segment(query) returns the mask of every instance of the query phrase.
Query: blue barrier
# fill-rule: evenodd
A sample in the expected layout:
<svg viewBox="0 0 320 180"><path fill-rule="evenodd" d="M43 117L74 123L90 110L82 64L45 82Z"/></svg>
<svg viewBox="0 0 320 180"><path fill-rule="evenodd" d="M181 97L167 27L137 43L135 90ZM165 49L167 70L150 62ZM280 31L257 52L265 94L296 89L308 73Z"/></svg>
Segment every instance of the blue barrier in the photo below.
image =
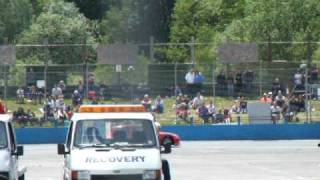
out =
<svg viewBox="0 0 320 180"><path fill-rule="evenodd" d="M302 139L320 139L320 124L282 124L278 125L268 124L264 124L262 125L223 125L183 126L164 126L161 130L171 132L178 134L183 140L279 140Z"/></svg>
<svg viewBox="0 0 320 180"><path fill-rule="evenodd" d="M18 144L56 144L65 142L66 137L67 133L67 128L21 128L19 129L15 129L16 136Z"/></svg>
<svg viewBox="0 0 320 180"><path fill-rule="evenodd" d="M160 129L163 131L172 132L177 134L184 140L279 140L302 139L320 139L320 124L291 124L271 125L265 124L263 125L205 125L183 126L164 126ZM17 140L19 144L54 144L61 143L65 142L67 132L67 128L22 128L20 129L16 129Z"/></svg>

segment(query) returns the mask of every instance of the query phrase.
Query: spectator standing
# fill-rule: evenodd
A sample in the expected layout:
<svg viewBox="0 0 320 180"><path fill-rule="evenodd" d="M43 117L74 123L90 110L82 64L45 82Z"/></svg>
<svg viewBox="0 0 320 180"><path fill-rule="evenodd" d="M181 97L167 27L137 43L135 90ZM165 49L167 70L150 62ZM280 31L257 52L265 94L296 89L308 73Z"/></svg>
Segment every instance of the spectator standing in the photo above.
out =
<svg viewBox="0 0 320 180"><path fill-rule="evenodd" d="M83 96L84 94L84 85L82 81L80 79L78 82L78 85L77 89L79 93Z"/></svg>
<svg viewBox="0 0 320 180"><path fill-rule="evenodd" d="M186 84L187 92L189 95L193 95L194 91L194 84L195 74L194 69L191 69L188 73L187 72L185 76Z"/></svg>
<svg viewBox="0 0 320 180"><path fill-rule="evenodd" d="M319 72L317 67L315 66L313 66L310 73L310 82L311 84L315 84L318 83L318 74Z"/></svg>
<svg viewBox="0 0 320 180"><path fill-rule="evenodd" d="M5 105L3 101L1 99L0 102L0 114L6 114L7 110Z"/></svg>
<svg viewBox="0 0 320 180"><path fill-rule="evenodd" d="M253 86L252 86L254 78L254 74L252 70L248 69L244 71L243 74L243 78L242 78L243 80L246 92L250 92L251 89L252 91Z"/></svg>
<svg viewBox="0 0 320 180"><path fill-rule="evenodd" d="M52 87L51 96L55 99L57 99L61 94L62 96L62 91L60 87L56 85L54 85L53 89Z"/></svg>
<svg viewBox="0 0 320 180"><path fill-rule="evenodd" d="M230 110L225 108L223 112L224 116L224 121L226 124L230 124L231 120L232 116L231 118L231 114L232 112Z"/></svg>
<svg viewBox="0 0 320 180"><path fill-rule="evenodd" d="M240 113L245 114L243 113L247 113L247 102L244 97L245 96L241 96L240 98L239 96L240 109Z"/></svg>
<svg viewBox="0 0 320 180"><path fill-rule="evenodd" d="M61 90L63 95L66 91L66 85L64 81L62 80L60 80L58 84L58 86Z"/></svg>
<svg viewBox="0 0 320 180"><path fill-rule="evenodd" d="M242 75L240 71L236 74L235 81L236 88L235 89L237 93L241 93L243 85L242 79Z"/></svg>
<svg viewBox="0 0 320 180"><path fill-rule="evenodd" d="M177 85L176 84L174 91L174 96L178 96L180 93L182 96L182 91L180 87Z"/></svg>
<svg viewBox="0 0 320 180"><path fill-rule="evenodd" d="M217 75L217 79L218 91L221 93L219 94L224 94L226 83L226 78L225 74L223 70L221 70L219 74Z"/></svg>
<svg viewBox="0 0 320 180"><path fill-rule="evenodd" d="M272 89L271 89L273 94L276 95L280 89L282 92L282 89L279 78L275 78L272 84Z"/></svg>
<svg viewBox="0 0 320 180"><path fill-rule="evenodd" d="M271 109L271 119L274 125L275 124L280 120L280 115L281 111L280 107L275 104L277 103L273 103L270 109Z"/></svg>
<svg viewBox="0 0 320 180"><path fill-rule="evenodd" d="M232 73L229 73L228 77L227 78L227 88L228 96L233 96L234 94L234 78Z"/></svg>
<svg viewBox="0 0 320 180"><path fill-rule="evenodd" d="M33 70L33 68L30 68L28 72L27 73L27 85L30 87L34 85L36 85L36 76Z"/></svg>
<svg viewBox="0 0 320 180"><path fill-rule="evenodd" d="M24 93L24 89L21 87L20 86L16 92L17 98L17 103L22 104L24 103L24 97L25 97Z"/></svg>
<svg viewBox="0 0 320 180"><path fill-rule="evenodd" d="M285 103L286 97L283 95L282 94L281 90L279 90L276 96L274 102L275 100L276 105L280 107L280 108L284 108L283 107Z"/></svg>
<svg viewBox="0 0 320 180"><path fill-rule="evenodd" d="M196 92L199 93L197 92L202 92L202 85L205 79L201 72L197 71L195 71L194 82L194 87Z"/></svg>
<svg viewBox="0 0 320 180"><path fill-rule="evenodd" d="M295 90L302 90L304 89L303 82L303 73L302 75L301 70L298 69L294 76L294 80Z"/></svg>

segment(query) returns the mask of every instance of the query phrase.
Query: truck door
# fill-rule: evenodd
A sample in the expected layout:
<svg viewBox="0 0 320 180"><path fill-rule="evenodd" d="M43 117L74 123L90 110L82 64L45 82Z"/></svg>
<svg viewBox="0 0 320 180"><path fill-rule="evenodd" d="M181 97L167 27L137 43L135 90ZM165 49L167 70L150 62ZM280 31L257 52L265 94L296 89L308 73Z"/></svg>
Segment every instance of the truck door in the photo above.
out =
<svg viewBox="0 0 320 180"><path fill-rule="evenodd" d="M8 130L10 150L11 152L10 173L11 179L18 179L18 155L15 154L15 153L17 150L16 142L14 133L13 128L10 122L8 124Z"/></svg>

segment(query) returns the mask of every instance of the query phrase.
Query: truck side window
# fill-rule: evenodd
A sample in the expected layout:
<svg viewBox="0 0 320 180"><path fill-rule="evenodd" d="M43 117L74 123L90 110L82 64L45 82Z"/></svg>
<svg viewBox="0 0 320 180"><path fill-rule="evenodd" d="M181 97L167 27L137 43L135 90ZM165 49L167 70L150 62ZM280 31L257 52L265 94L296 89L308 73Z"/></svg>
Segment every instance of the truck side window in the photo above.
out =
<svg viewBox="0 0 320 180"><path fill-rule="evenodd" d="M9 134L10 140L11 148L14 152L16 149L16 142L15 137L13 132L13 128L11 124L12 123L8 123L9 130Z"/></svg>
<svg viewBox="0 0 320 180"><path fill-rule="evenodd" d="M70 148L72 135L73 131L72 132L73 128L73 122L71 122L68 132L66 144L66 146L69 150Z"/></svg>

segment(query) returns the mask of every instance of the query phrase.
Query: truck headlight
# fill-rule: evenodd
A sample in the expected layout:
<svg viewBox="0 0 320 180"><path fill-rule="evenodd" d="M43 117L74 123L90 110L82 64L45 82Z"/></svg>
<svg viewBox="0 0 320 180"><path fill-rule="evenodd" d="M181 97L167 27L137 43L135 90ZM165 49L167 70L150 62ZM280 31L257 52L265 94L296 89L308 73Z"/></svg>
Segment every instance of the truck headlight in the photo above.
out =
<svg viewBox="0 0 320 180"><path fill-rule="evenodd" d="M143 180L160 180L161 178L161 174L160 170L146 170L145 172L144 170L143 176Z"/></svg>
<svg viewBox="0 0 320 180"><path fill-rule="evenodd" d="M72 171L71 176L72 174L72 178L70 179L75 180L90 180L90 175L89 171Z"/></svg>

